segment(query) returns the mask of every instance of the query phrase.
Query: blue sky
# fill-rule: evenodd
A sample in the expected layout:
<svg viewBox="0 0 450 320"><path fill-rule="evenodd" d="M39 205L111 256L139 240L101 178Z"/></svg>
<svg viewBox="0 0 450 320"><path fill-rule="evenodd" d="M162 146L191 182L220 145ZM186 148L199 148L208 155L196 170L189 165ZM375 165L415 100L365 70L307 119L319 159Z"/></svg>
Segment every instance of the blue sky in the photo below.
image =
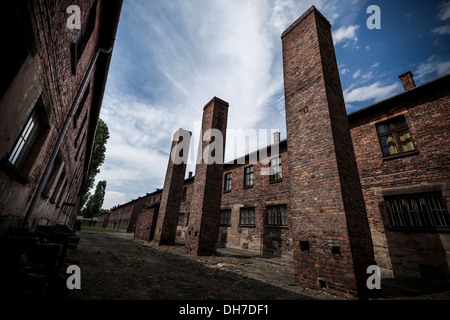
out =
<svg viewBox="0 0 450 320"><path fill-rule="evenodd" d="M344 97L349 113L404 91L397 76L409 70L414 74L416 85L420 85L450 72L450 1L412 1L316 0L124 0L120 22L101 114L110 130L106 159L96 180L108 180L104 209L124 203L163 187L173 133L180 127L193 132L193 142L190 154L196 155L199 126L204 106L214 95L230 103L228 130L280 130L282 139L286 138L284 107L282 52L280 34L312 5L316 6L331 23ZM371 4L381 8L381 30L368 30L366 22L370 15L365 12ZM252 151L268 143L261 138L250 141L246 151ZM230 140L227 135L226 162L240 156L229 145ZM189 163L187 171L195 171L195 166Z"/></svg>

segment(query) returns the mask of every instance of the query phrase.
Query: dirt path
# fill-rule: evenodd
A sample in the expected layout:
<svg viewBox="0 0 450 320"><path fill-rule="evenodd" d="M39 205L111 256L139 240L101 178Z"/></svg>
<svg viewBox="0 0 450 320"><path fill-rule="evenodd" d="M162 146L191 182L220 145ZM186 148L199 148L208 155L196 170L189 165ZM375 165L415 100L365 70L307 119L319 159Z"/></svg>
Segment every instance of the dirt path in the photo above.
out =
<svg viewBox="0 0 450 320"><path fill-rule="evenodd" d="M206 257L197 257L185 254L182 246L171 247L167 246L159 247L133 240L133 234L81 232L78 249L71 253L71 257L80 261L81 277L81 290L70 291L69 299L76 300L118 299L123 300L154 300L158 299L169 300L249 300L336 299L338 298L321 291L304 289L294 285L293 264L290 260L278 258L272 259L264 259L241 250L219 249L218 256Z"/></svg>

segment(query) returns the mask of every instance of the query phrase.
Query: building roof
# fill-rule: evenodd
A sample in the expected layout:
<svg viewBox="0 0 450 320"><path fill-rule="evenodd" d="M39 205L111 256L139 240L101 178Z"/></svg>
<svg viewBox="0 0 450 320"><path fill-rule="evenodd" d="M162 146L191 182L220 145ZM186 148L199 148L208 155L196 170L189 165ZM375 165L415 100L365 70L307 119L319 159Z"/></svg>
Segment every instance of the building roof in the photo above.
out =
<svg viewBox="0 0 450 320"><path fill-rule="evenodd" d="M431 91L438 88L445 87L450 88L450 74L448 74L426 83L388 98L351 113L348 116L349 122L354 121L361 117L374 112L378 112L384 109L407 99L418 96Z"/></svg>

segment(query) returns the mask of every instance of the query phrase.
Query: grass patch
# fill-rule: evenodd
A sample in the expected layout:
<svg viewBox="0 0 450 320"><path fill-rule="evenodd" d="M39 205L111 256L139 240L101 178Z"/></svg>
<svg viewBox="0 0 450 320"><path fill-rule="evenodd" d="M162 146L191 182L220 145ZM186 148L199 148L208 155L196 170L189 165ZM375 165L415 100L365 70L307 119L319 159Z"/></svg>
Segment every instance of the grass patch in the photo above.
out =
<svg viewBox="0 0 450 320"><path fill-rule="evenodd" d="M90 226L82 226L81 229L82 231L99 232L107 232L116 233L120 232L120 231L103 228Z"/></svg>

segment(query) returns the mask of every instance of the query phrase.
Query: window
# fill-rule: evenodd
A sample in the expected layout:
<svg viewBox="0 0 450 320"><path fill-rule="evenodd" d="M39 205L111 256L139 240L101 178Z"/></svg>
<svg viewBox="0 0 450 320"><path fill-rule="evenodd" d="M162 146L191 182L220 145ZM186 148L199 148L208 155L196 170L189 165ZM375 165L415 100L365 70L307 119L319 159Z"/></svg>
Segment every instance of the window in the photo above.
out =
<svg viewBox="0 0 450 320"><path fill-rule="evenodd" d="M240 220L239 222L240 226L254 226L255 224L255 208L253 207L245 207L240 209Z"/></svg>
<svg viewBox="0 0 450 320"><path fill-rule="evenodd" d="M281 181L282 179L282 171L281 160L281 156L279 156L279 157L271 159L270 162L270 182L274 182Z"/></svg>
<svg viewBox="0 0 450 320"><path fill-rule="evenodd" d="M40 130L40 125L36 111L33 112L27 122L11 152L8 160L12 164L18 169L22 169L26 158L30 152L31 149L37 137Z"/></svg>
<svg viewBox="0 0 450 320"><path fill-rule="evenodd" d="M231 185L232 173L230 172L231 173L226 173L224 177L224 192L230 192L231 190Z"/></svg>
<svg viewBox="0 0 450 320"><path fill-rule="evenodd" d="M179 212L178 226L183 226L184 222L184 214L182 211L180 214Z"/></svg>
<svg viewBox="0 0 450 320"><path fill-rule="evenodd" d="M287 213L287 208L286 204L281 206L275 206L267 207L267 211L266 224L269 226L288 226Z"/></svg>
<svg viewBox="0 0 450 320"><path fill-rule="evenodd" d="M183 202L186 201L187 187L184 187L182 193L182 197L181 201Z"/></svg>
<svg viewBox="0 0 450 320"><path fill-rule="evenodd" d="M78 62L80 59L86 47L92 33L95 28L96 13L97 1L95 1L86 19L83 24L81 29L78 33L71 47L72 55L72 74L75 75Z"/></svg>
<svg viewBox="0 0 450 320"><path fill-rule="evenodd" d="M229 209L227 210L222 210L221 213L221 220L220 225L223 226L231 226L231 210Z"/></svg>
<svg viewBox="0 0 450 320"><path fill-rule="evenodd" d="M253 187L253 166L249 166L244 168L244 187Z"/></svg>
<svg viewBox="0 0 450 320"><path fill-rule="evenodd" d="M403 195L386 197L385 199L391 224L393 227L404 228L402 227L415 228L440 227L450 227L450 221L449 216L440 193L425 193L427 194Z"/></svg>
<svg viewBox="0 0 450 320"><path fill-rule="evenodd" d="M383 153L384 157L386 157L404 153L416 150L415 149L405 118L402 116L377 124L377 130Z"/></svg>
<svg viewBox="0 0 450 320"><path fill-rule="evenodd" d="M46 110L41 96L39 98L35 106L28 119L24 122L24 126L22 129L10 151L1 161L10 170L20 179L24 182L28 182L28 177L35 163L36 159L40 153L50 130Z"/></svg>
<svg viewBox="0 0 450 320"><path fill-rule="evenodd" d="M54 185L56 181L59 177L59 175L63 166L64 165L60 154L58 154L52 167L52 169L49 178L43 191L42 190L42 195L47 198L49 198L53 188L55 187Z"/></svg>
<svg viewBox="0 0 450 320"><path fill-rule="evenodd" d="M50 199L50 202L54 204L56 203L60 195L63 190L63 185L66 181L66 173L64 169L63 171L59 177L57 184Z"/></svg>
<svg viewBox="0 0 450 320"><path fill-rule="evenodd" d="M74 128L77 128L77 126L81 113L84 109L85 104L89 95L90 89L90 82L87 86L82 98L80 102L76 112L73 118L73 122ZM82 128L84 125L85 119L83 119L83 123ZM85 118L87 116L87 112L86 114Z"/></svg>

